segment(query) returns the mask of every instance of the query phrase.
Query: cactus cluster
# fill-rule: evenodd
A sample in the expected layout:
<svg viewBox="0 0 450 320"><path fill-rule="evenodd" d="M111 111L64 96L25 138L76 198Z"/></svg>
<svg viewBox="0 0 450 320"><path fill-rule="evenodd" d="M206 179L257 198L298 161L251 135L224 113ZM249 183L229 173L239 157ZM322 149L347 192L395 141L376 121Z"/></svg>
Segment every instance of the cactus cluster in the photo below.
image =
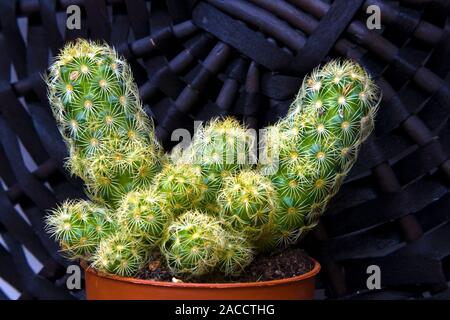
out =
<svg viewBox="0 0 450 320"><path fill-rule="evenodd" d="M259 252L294 243L316 224L331 197L336 193L355 160L360 146L372 129L379 94L371 79L361 67L351 61L334 61L308 75L286 117L267 130L265 145L260 152L265 161L256 165L255 150L256 136L233 118L216 119L196 131L191 145L186 150L176 150L170 157L164 154L156 141L152 125L142 108L129 66L107 46L81 40L67 46L52 67L48 79L50 101L60 130L69 148L68 168L85 181L91 201L67 201L47 217L48 229L60 243L63 251L71 258L79 258L90 262L99 271L126 276L135 276L155 250L160 251L165 263L174 275L187 279L218 272L228 275L239 275Z"/></svg>

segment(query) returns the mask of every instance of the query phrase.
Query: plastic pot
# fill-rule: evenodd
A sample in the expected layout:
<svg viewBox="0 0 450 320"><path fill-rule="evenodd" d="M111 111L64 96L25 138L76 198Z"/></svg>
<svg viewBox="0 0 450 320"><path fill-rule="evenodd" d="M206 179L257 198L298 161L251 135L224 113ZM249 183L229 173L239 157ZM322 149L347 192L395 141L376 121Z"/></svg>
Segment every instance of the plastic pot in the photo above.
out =
<svg viewBox="0 0 450 320"><path fill-rule="evenodd" d="M182 283L166 282L128 278L107 274L101 273L89 267L82 261L82 265L85 270L86 292L87 299L92 300L213 300L308 300L313 299L315 286L315 277L320 270L320 264L313 258L314 266L312 270L299 276L284 279L267 281L243 283Z"/></svg>

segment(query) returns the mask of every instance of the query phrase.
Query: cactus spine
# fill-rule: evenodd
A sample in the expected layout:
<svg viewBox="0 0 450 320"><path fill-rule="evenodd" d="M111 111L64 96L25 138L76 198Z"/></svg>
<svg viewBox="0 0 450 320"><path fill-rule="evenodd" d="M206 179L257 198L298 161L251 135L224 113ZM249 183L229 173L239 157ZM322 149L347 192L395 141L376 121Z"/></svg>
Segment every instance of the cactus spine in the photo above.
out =
<svg viewBox="0 0 450 320"><path fill-rule="evenodd" d="M95 200L115 208L124 194L132 190L144 189L149 186L155 174L159 171L161 155L159 147L154 137L152 124L143 109L138 96L138 90L135 84L128 64L106 45L98 44L82 40L78 41L65 47L52 66L47 81L49 98L59 129L67 144L70 155L67 165L71 172L84 180L88 191Z"/></svg>
<svg viewBox="0 0 450 320"><path fill-rule="evenodd" d="M238 275L242 273L245 269L252 261L254 257L255 253L254 247L245 236L240 234L240 232L233 231L229 229L225 229L226 231L224 235L225 236L223 246L220 253L219 258L218 266L220 271L227 275Z"/></svg>

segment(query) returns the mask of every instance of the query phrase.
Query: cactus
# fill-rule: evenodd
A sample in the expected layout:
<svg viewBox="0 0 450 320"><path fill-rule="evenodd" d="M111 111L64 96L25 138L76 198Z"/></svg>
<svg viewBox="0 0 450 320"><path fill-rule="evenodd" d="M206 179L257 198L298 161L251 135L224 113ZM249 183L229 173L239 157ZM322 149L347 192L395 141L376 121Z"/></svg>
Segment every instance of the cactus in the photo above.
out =
<svg viewBox="0 0 450 320"><path fill-rule="evenodd" d="M276 201L276 193L270 180L257 172L253 170L245 170L233 176L226 177L223 182L223 187L218 197L219 203L222 209L221 214L223 218L231 227L240 232L251 241L257 240L266 226L272 224L272 217Z"/></svg>
<svg viewBox="0 0 450 320"><path fill-rule="evenodd" d="M160 168L161 157L160 148L154 137L153 125L143 110L129 65L106 45L99 44L79 39L74 44L67 44L51 67L47 81L49 99L60 131L69 149L69 159L66 164L70 171L84 180L88 192L94 200L115 208L126 192L147 188Z"/></svg>
<svg viewBox="0 0 450 320"><path fill-rule="evenodd" d="M87 201L82 200L78 201L67 201L48 215L46 219L46 224L48 232L54 236L60 243L63 251L69 258L74 259L81 258L89 261L94 253L101 239L108 236L116 231L117 226L112 217L110 210L96 205Z"/></svg>
<svg viewBox="0 0 450 320"><path fill-rule="evenodd" d="M255 253L255 249L246 238L246 237L237 232L226 229L223 246L220 253L219 258L218 266L220 271L227 275L235 276L241 274L245 269L252 261L254 257Z"/></svg>
<svg viewBox="0 0 450 320"><path fill-rule="evenodd" d="M159 174L155 177L155 190L166 198L168 203L167 209L176 216L192 208L202 199L205 187L200 173L197 167L186 164L167 164Z"/></svg>
<svg viewBox="0 0 450 320"><path fill-rule="evenodd" d="M350 61L334 61L315 71L306 79L297 98L292 105L287 116L274 127L270 129L271 141L278 141L275 147L279 147L279 159L271 159L277 161L278 167L270 176L278 194L279 201L274 216L274 223L271 232L271 241L273 245L284 243L290 244L298 240L305 232L314 227L330 199L336 192L356 159L359 147L372 130L379 94L372 80L360 66ZM259 169L266 173L275 167L272 162L267 165ZM274 150L265 151L274 155ZM274 148L274 144L267 147Z"/></svg>
<svg viewBox="0 0 450 320"><path fill-rule="evenodd" d="M148 252L147 247L143 245L139 238L133 237L124 232L118 232L110 236L101 240L93 257L92 266L99 271L129 277L135 276L137 272L141 269L147 260Z"/></svg>
<svg viewBox="0 0 450 320"><path fill-rule="evenodd" d="M166 238L161 245L161 250L166 260L169 267L175 275L182 275L186 277L200 276L212 272L218 265L225 235L225 232L220 223L219 220L198 211L189 211L180 216L169 226Z"/></svg>
<svg viewBox="0 0 450 320"><path fill-rule="evenodd" d="M167 203L164 197L153 190L155 189L151 189L143 191L130 192L123 200L121 205L118 210L118 219L121 227L132 236L140 238L150 247L153 248L160 242L172 218L171 214L167 209Z"/></svg>
<svg viewBox="0 0 450 320"><path fill-rule="evenodd" d="M142 108L129 66L107 46L81 40L66 47L53 65L47 80L53 112L71 154L66 164L72 173L82 178L93 201L67 201L47 217L48 230L61 243L62 249L69 257L89 260L98 271L134 277L144 265L152 250L160 250L167 265L174 275L190 278L216 272L232 275L242 273L257 253L296 242L317 223L328 202L338 189L356 159L359 147L372 130L379 94L372 80L360 66L350 61L334 61L315 71L307 77L287 115L268 130L268 140L261 154L269 157L255 167L254 136L233 118L215 119L195 133L193 143L185 150L172 152L172 161L167 161L154 137L153 126Z"/></svg>
<svg viewBox="0 0 450 320"><path fill-rule="evenodd" d="M180 275L186 277L197 277L217 271L223 272L226 275L233 275L240 274L253 259L255 251L247 239L231 229L218 218L206 214L199 211L188 211L181 216L169 226L166 237L161 246L161 250L166 260L169 267L175 275Z"/></svg>
<svg viewBox="0 0 450 320"><path fill-rule="evenodd" d="M194 164L201 172L204 184L204 191L202 201L198 203L198 207L207 212L217 215L220 211L220 206L217 202L218 194L222 187L223 179L237 173L241 170L250 167L252 163L256 162L253 156L252 149L254 147L255 137L235 119L228 117L224 119L213 119L204 127L197 128L191 146L187 149L176 163L185 163Z"/></svg>

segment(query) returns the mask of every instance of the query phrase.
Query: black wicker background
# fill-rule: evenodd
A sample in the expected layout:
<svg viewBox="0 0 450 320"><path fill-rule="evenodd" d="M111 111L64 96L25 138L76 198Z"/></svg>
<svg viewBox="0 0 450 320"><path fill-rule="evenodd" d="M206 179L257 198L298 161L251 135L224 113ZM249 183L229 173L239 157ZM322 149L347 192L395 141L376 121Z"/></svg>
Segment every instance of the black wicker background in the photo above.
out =
<svg viewBox="0 0 450 320"><path fill-rule="evenodd" d="M79 37L107 40L131 63L142 98L157 125L157 135L168 149L174 144L170 137L173 129L183 127L192 130L194 120L205 120L218 115L233 114L254 128L263 127L285 113L305 74L317 65L335 57L350 57L360 62L374 75L384 94L377 120L376 131L362 149L358 162L316 229L303 243L311 255L319 260L323 267L317 286L317 298L383 299L450 299L450 192L450 25L448 0L410 0L398 1L376 0L152 0L0 0L0 279L16 290L20 299L83 298L83 290L69 292L65 285L67 261L59 257L57 245L43 231L43 219L46 211L65 199L83 196L80 182L68 177L62 166L66 151L51 115L41 75L64 42ZM66 9L71 4L79 5L82 12L81 30L65 29ZM381 8L382 30L366 29L366 7L374 4ZM381 268L382 290L366 290L367 267L374 264ZM0 300L11 296L0 289Z"/></svg>

